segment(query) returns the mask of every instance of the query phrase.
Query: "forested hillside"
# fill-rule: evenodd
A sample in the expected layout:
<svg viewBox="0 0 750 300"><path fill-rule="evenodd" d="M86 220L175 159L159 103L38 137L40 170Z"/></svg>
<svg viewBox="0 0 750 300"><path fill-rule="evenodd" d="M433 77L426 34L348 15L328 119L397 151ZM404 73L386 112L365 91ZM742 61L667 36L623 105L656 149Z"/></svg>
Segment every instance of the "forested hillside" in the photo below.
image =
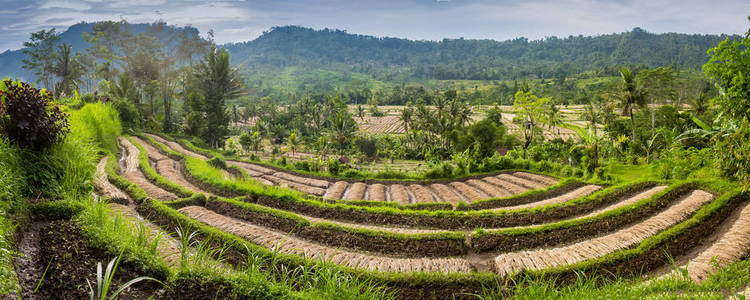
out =
<svg viewBox="0 0 750 300"><path fill-rule="evenodd" d="M684 34L673 33L655 34L636 28L629 32L597 36L570 36L566 38L551 37L541 40L531 40L520 38L505 41L454 39L445 39L441 41L416 41L394 38L382 38L352 34L339 30L316 30L293 26L275 27L255 40L249 42L225 45L232 53L233 63L241 64L252 74L259 74L291 67L345 71L373 75L377 80L397 82L430 79L498 80L528 78L550 78L596 69L615 74L618 65L672 66L676 68L697 70L708 60L707 49L728 37L736 40L737 36Z"/></svg>

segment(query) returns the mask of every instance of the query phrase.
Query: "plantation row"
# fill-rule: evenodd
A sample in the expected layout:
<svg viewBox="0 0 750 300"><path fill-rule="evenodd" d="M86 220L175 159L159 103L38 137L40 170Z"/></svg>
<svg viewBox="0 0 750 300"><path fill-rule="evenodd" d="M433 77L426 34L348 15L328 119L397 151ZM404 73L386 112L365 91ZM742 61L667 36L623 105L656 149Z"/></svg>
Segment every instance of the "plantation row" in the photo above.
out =
<svg viewBox="0 0 750 300"><path fill-rule="evenodd" d="M447 203L456 206L461 202L470 203L483 199L508 197L536 189L541 189L557 184L558 180L547 176L523 172L514 172L510 174L504 174L483 176L463 181L437 182L433 183L425 182L416 182L407 184L384 182L332 181L325 178L314 178L253 163L237 161L228 161L228 164L242 168L251 178L263 184L288 187L316 196L322 196L327 199L365 200L395 202L400 205L423 203ZM156 135L147 135L158 142L168 145L171 149L184 155L202 159L208 159L204 155L190 151L177 142L169 141Z"/></svg>
<svg viewBox="0 0 750 300"><path fill-rule="evenodd" d="M429 289L436 296L465 291L481 291L482 286L492 286L497 276L508 279L523 271L570 280L577 271L594 272L598 267L618 273L648 272L664 264L666 255L679 256L699 246L719 225L731 223L716 244L693 256L697 266L707 271L705 260L719 252L727 263L745 256L748 248L748 208L734 218L729 216L734 209L746 207L743 194L732 192L717 196L707 190L708 186L698 181L684 182L666 186L653 182L641 182L604 188L583 183L560 185L502 207L475 211L439 210L431 211L396 208L386 202L379 205L351 205L357 203L322 201L282 188L267 188L250 181L236 180L244 176L230 166L225 170L212 168L204 160L206 156L189 150L174 142L152 137L120 139L123 157L119 167L123 180L118 181L114 164L105 160L100 162L99 171L109 162L108 175L118 188L99 178L97 185L104 198L123 199L123 188L138 204L137 209L144 217L165 229L190 224L207 240L233 245L236 255L243 256L242 246L253 245L268 254L277 253L289 261L307 260L333 263L355 274L359 274L399 289L402 297L424 297ZM374 184L352 183L350 190L388 190ZM513 197L493 200L515 202ZM207 199L199 194L216 195ZM500 180L503 174L490 177Z"/></svg>

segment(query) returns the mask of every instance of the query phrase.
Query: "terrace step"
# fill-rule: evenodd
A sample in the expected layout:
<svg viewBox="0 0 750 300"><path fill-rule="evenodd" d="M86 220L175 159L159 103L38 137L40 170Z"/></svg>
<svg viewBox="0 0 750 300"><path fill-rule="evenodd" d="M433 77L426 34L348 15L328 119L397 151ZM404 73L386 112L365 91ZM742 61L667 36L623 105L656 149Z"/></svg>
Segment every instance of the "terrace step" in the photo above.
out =
<svg viewBox="0 0 750 300"><path fill-rule="evenodd" d="M492 209L490 209L494 211L501 210L513 210L529 208L538 207L562 203L592 194L597 191L601 189L601 187L597 185L586 185L556 197L530 203L513 206L504 207Z"/></svg>
<svg viewBox="0 0 750 300"><path fill-rule="evenodd" d="M728 231L724 233L718 241L713 244L707 249L691 260L687 265L688 276L695 282L702 282L710 275L732 263L739 261L747 257L750 252L750 203L745 203L743 207L740 207L740 215L733 223Z"/></svg>
<svg viewBox="0 0 750 300"><path fill-rule="evenodd" d="M501 254L495 258L496 271L499 275L504 277L525 269L537 270L559 266L573 264L600 257L613 252L629 248L656 234L673 226L687 218L702 206L715 198L713 194L700 190L695 190L682 200L659 214L630 227L596 238L563 247L525 251Z"/></svg>
<svg viewBox="0 0 750 300"><path fill-rule="evenodd" d="M155 161L156 166L155 170L164 177L174 183L180 185L193 192L210 194L203 191L188 181L180 170L180 163L160 153L158 150L148 143L136 137L131 137L134 141L144 148L149 158L153 161Z"/></svg>
<svg viewBox="0 0 750 300"><path fill-rule="evenodd" d="M178 211L190 218L223 231L243 238L251 242L271 250L277 249L283 253L302 256L309 259L323 260L350 267L382 272L429 272L452 273L468 273L474 271L471 265L466 259L460 258L397 258L381 256L349 251L323 246L282 234L263 227L254 225L216 213L205 208L197 206L187 206Z"/></svg>
<svg viewBox="0 0 750 300"><path fill-rule="evenodd" d="M152 198L163 201L169 201L179 199L176 195L161 188L150 182L145 176L139 168L139 163L138 156L140 152L139 149L128 140L121 137L119 140L120 144L124 151L125 155L125 166L122 171L123 172L122 176L137 185L147 193Z"/></svg>
<svg viewBox="0 0 750 300"><path fill-rule="evenodd" d="M95 181L94 182L96 189L103 199L110 199L115 202L122 202L129 203L131 198L128 195L112 184L109 181L106 174L105 168L108 161L108 157L104 156L97 165Z"/></svg>

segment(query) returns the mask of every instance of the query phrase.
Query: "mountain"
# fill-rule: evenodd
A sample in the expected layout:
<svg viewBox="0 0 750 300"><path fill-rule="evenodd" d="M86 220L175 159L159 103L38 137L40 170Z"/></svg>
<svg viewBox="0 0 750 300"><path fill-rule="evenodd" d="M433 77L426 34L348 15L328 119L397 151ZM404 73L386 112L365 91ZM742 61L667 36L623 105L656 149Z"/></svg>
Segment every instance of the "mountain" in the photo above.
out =
<svg viewBox="0 0 750 300"><path fill-rule="evenodd" d="M337 84L373 80L377 82L397 84L436 79L503 80L525 78L553 78L591 71L615 75L618 66L626 65L661 66L672 66L679 69L699 70L708 57L705 51L727 38L739 40L739 36L686 34L673 33L655 34L636 28L627 32L595 36L570 36L565 38L551 37L540 40L529 40L524 38L502 41L488 40L446 39L439 41L418 41L396 38L351 34L341 30L317 30L295 26L274 27L253 41L221 45L230 51L233 63L239 66L252 86L290 91L308 89L312 86L320 86L328 90L338 88ZM18 50L0 53L0 77L9 76L33 79L30 71L21 69L22 52ZM62 41L72 45L74 50L81 51L89 46L80 35L92 29L94 23L78 23L61 34ZM149 24L129 24L135 33L147 30Z"/></svg>
<svg viewBox="0 0 750 300"><path fill-rule="evenodd" d="M562 73L569 74L621 65L670 66L683 69L697 69L708 60L706 50L727 38L738 39L740 36L684 34L673 33L655 34L636 28L628 32L595 36L570 36L566 38L551 37L540 40L531 40L520 38L504 41L456 39L445 39L441 41L416 41L394 38L382 38L352 34L339 30L316 30L293 26L275 27L253 41L224 45L232 54L233 63L240 65L252 75L277 71L292 67L301 68L322 69L369 74L386 81L390 78L411 80L426 79L463 79L496 80L533 77L538 78L554 78Z"/></svg>

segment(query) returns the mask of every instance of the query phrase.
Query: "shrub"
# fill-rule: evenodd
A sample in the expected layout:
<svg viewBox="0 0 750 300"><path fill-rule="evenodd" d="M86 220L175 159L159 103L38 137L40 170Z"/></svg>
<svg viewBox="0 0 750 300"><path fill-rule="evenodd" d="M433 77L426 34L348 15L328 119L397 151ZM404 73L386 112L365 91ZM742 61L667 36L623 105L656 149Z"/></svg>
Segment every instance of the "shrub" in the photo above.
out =
<svg viewBox="0 0 750 300"><path fill-rule="evenodd" d="M223 158L216 156L207 161L208 164L216 168L222 169L226 169L227 167L226 161Z"/></svg>
<svg viewBox="0 0 750 300"><path fill-rule="evenodd" d="M125 99L119 98L113 101L113 106L118 113L123 127L127 129L140 129L140 116L135 104Z"/></svg>
<svg viewBox="0 0 750 300"><path fill-rule="evenodd" d="M348 169L350 170L346 170L343 174L344 177L349 178L356 178L362 175L361 174L359 171L358 171L354 169Z"/></svg>
<svg viewBox="0 0 750 300"><path fill-rule="evenodd" d="M9 138L11 142L24 148L39 149L44 149L63 140L69 129L67 117L54 102L53 96L45 90L39 90L32 87L27 83L4 80L0 85L0 97L2 117L0 117L0 131Z"/></svg>
<svg viewBox="0 0 750 300"><path fill-rule="evenodd" d="M332 157L329 160L328 165L328 169L329 173L335 176L339 174L341 167L339 160Z"/></svg>
<svg viewBox="0 0 750 300"><path fill-rule="evenodd" d="M305 171L310 171L310 164L306 161L298 161L293 163L293 165L295 169Z"/></svg>

